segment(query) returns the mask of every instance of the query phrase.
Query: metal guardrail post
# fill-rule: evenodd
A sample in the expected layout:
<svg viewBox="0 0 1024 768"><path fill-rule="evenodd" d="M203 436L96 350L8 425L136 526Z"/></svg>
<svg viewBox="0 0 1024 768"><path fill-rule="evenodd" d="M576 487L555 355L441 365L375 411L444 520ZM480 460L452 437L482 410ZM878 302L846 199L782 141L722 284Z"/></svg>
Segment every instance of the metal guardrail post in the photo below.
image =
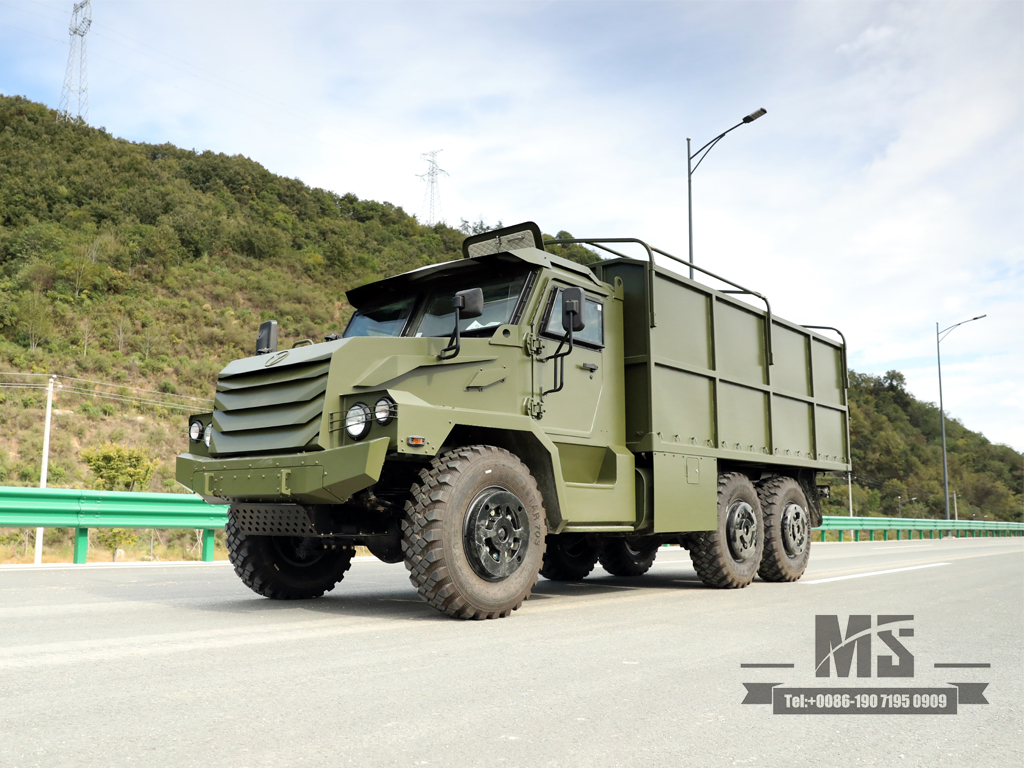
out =
<svg viewBox="0 0 1024 768"><path fill-rule="evenodd" d="M76 527L74 530L73 564L83 564L87 562L88 544L88 528Z"/></svg>
<svg viewBox="0 0 1024 768"><path fill-rule="evenodd" d="M203 529L202 548L202 562L212 562L214 559L215 533L214 529Z"/></svg>

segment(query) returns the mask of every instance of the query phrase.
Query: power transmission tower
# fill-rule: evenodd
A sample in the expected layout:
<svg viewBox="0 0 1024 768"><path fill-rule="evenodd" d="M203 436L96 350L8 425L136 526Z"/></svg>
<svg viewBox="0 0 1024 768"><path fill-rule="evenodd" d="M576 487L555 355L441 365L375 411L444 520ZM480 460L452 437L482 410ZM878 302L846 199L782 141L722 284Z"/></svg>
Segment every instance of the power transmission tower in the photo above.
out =
<svg viewBox="0 0 1024 768"><path fill-rule="evenodd" d="M428 169L426 173L416 175L420 178L424 179L427 184L427 188L425 192L423 207L428 210L427 225L432 226L442 218L441 202L438 184L439 174L450 175L436 164L436 156L441 150L436 150L421 154L422 158L428 162Z"/></svg>
<svg viewBox="0 0 1024 768"><path fill-rule="evenodd" d="M89 114L88 81L86 35L91 26L92 20L91 0L83 0L74 4L72 18L69 26L70 48L58 114L59 119L70 120L76 118L88 124ZM73 96L75 100L76 114L72 115L72 100Z"/></svg>

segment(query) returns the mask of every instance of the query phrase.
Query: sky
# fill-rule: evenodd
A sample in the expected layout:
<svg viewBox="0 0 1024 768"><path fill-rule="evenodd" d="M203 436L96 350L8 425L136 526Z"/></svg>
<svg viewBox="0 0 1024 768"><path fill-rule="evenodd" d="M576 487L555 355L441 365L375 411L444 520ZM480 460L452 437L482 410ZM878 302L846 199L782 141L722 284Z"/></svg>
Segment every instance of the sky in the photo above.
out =
<svg viewBox="0 0 1024 768"><path fill-rule="evenodd" d="M937 404L936 330L985 313L986 317L953 331L941 344L945 412L994 441L1024 450L1024 7L1022 2L349 2L95 2L88 44L89 122L123 138L249 156L273 172L341 193L394 203L426 220L423 153L438 149L443 220L536 221L545 232L597 237L636 237L685 258L687 250L687 136L694 150L761 106L767 115L728 134L692 176L695 263L769 296L774 312L798 323L837 326L846 334L851 368L864 373L904 372L911 393ZM57 108L67 62L71 0L0 0L0 94L19 94Z"/></svg>

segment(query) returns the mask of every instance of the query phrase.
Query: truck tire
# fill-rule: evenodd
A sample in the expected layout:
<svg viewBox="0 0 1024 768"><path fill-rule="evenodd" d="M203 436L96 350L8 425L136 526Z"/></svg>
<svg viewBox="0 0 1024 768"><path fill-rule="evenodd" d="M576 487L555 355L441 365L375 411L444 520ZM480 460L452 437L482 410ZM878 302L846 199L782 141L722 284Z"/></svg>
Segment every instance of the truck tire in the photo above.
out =
<svg viewBox="0 0 1024 768"><path fill-rule="evenodd" d="M413 485L402 524L405 561L412 583L427 603L448 616L467 619L489 619L507 617L523 603L536 583L545 550L546 515L541 494L528 468L518 458L504 449L485 445L473 445L444 452L420 472L420 481Z"/></svg>
<svg viewBox="0 0 1024 768"><path fill-rule="evenodd" d="M255 536L243 534L230 514L225 529L230 562L243 583L258 594L273 599L286 600L316 598L333 589L350 567L355 550L349 545L332 545L330 540L280 536Z"/></svg>
<svg viewBox="0 0 1024 768"><path fill-rule="evenodd" d="M584 536L576 534L548 535L542 568L540 572L546 579L558 581L578 581L587 577L592 571L599 557L599 547L589 541Z"/></svg>
<svg viewBox="0 0 1024 768"><path fill-rule="evenodd" d="M758 493L761 504L765 535L764 548L758 574L763 580L775 582L790 582L798 580L803 574L808 564L811 539L810 519L806 497L797 481L789 477L775 477L758 485Z"/></svg>
<svg viewBox="0 0 1024 768"><path fill-rule="evenodd" d="M644 542L636 539L617 538L608 540L601 548L599 557L602 567L610 574L621 577L634 577L644 575L652 566L658 553L659 543Z"/></svg>
<svg viewBox="0 0 1024 768"><path fill-rule="evenodd" d="M690 556L695 570L705 585L717 588L743 588L750 584L760 565L764 544L764 528L758 495L751 481L742 473L722 473L718 481L718 530L691 534Z"/></svg>

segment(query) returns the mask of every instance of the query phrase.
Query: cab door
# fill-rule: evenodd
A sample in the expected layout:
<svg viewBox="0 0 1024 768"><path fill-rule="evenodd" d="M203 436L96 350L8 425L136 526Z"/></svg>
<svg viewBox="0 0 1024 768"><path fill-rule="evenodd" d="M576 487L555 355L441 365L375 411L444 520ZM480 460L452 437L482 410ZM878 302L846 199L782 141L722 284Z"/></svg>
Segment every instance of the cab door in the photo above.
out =
<svg viewBox="0 0 1024 768"><path fill-rule="evenodd" d="M598 415L602 404L606 371L604 356L606 297L591 293L586 294L584 313L585 328L574 335L574 345L571 354L564 358L564 381L559 392L550 392L555 386L556 368L563 366L563 361L545 359L554 354L565 334L562 325L562 292L569 284L554 282L549 285L545 308L534 331L543 342L544 351L538 358L534 379L535 396L543 401L544 411L541 426L548 434L597 438L598 444L607 445L607 439L601 441Z"/></svg>

